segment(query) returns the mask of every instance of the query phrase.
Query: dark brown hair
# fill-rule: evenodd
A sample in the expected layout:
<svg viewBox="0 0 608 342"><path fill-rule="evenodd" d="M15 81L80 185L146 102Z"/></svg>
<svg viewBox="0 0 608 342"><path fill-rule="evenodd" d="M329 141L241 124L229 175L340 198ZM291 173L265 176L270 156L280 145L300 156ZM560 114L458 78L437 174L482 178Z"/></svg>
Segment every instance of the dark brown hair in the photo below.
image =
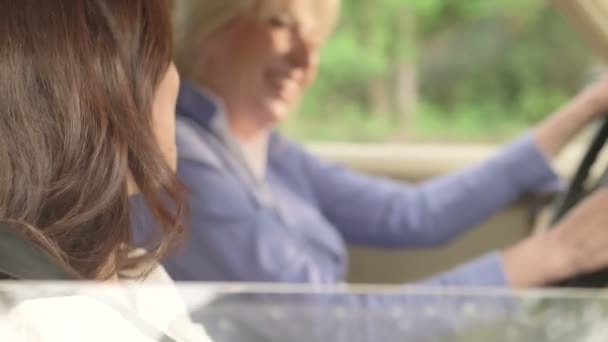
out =
<svg viewBox="0 0 608 342"><path fill-rule="evenodd" d="M84 279L105 279L117 273L128 264L131 241L128 179L132 178L163 231L164 237L149 255L159 257L169 250L182 231L179 221L183 206L181 186L161 153L153 131L152 104L155 90L165 74L172 59L172 38L167 0L0 0L0 219L19 224L34 241L58 258L71 272Z"/></svg>

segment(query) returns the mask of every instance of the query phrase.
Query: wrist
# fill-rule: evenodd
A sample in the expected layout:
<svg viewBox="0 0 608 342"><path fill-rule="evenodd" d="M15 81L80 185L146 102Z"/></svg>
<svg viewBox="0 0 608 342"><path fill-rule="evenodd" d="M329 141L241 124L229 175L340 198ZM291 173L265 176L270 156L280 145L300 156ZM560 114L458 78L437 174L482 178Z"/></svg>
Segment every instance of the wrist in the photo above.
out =
<svg viewBox="0 0 608 342"><path fill-rule="evenodd" d="M577 111L584 119L589 120L593 120L593 119L607 111L608 109L605 98L596 94L598 92L594 89L589 89L580 94L577 101L579 107Z"/></svg>
<svg viewBox="0 0 608 342"><path fill-rule="evenodd" d="M573 245L566 242L565 239L560 237L559 231L556 227L539 235L538 247L541 251L540 260L542 264L540 268L546 279L545 284L552 284L573 276L579 273L575 259L575 251L573 251Z"/></svg>
<svg viewBox="0 0 608 342"><path fill-rule="evenodd" d="M571 268L570 259L566 250L561 248L551 231L546 231L534 235L509 248L503 252L503 263L507 277L512 287L521 288L545 286L559 281L566 278L575 272Z"/></svg>

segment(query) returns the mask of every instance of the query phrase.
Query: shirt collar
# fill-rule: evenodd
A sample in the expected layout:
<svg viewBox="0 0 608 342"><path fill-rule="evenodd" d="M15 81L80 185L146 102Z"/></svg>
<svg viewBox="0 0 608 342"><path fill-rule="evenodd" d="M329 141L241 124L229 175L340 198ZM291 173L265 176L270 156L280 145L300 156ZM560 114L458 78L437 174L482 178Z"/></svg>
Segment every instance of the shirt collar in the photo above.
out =
<svg viewBox="0 0 608 342"><path fill-rule="evenodd" d="M231 134L229 130L225 106L220 98L204 87L200 87L187 80L181 81L177 104L177 115L188 118L201 126L220 139L231 155L245 165L248 171L259 181L261 181L266 171L268 147L268 140L265 144L265 150L256 155L245 155L245 153L251 153L254 151L247 151L249 146L245 146L235 138ZM265 166L260 166L255 158L261 158L261 163Z"/></svg>
<svg viewBox="0 0 608 342"><path fill-rule="evenodd" d="M183 80L180 85L180 87L177 102L177 115L191 119L206 129L212 131L215 129L214 125L215 118L222 115L218 115L225 111L223 104L219 99L203 88L197 86L193 83L187 80Z"/></svg>

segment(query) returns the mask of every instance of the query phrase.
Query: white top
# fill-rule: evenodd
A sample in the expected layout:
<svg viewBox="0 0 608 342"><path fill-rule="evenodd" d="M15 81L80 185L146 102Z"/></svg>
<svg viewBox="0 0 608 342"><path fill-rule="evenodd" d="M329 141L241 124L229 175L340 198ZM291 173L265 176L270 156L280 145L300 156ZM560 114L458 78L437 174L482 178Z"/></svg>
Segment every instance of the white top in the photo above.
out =
<svg viewBox="0 0 608 342"><path fill-rule="evenodd" d="M260 134L257 138L247 142L239 141L240 147L250 170L258 181L263 182L265 178L267 166L268 142L268 134Z"/></svg>
<svg viewBox="0 0 608 342"><path fill-rule="evenodd" d="M23 301L0 319L0 341L31 342L107 342L111 341L146 342L158 341L160 337L154 334L161 332L179 342L189 342L194 341L211 342L203 327L192 322L189 317L185 306L177 291L173 282L163 268L158 266L145 280L104 288L104 294L114 302L118 303L154 329L152 334L137 327L114 306L106 304L104 300L85 294L78 294L67 296L59 296Z"/></svg>
<svg viewBox="0 0 608 342"><path fill-rule="evenodd" d="M211 125L216 133L218 133L231 154L240 162L243 163L246 169L256 182L264 182L267 167L268 151L268 144L269 132L262 132L248 141L243 141L235 137L230 130L228 120L225 104L221 98L216 95L210 90L200 86L197 90L202 93L214 103L217 111L211 120Z"/></svg>

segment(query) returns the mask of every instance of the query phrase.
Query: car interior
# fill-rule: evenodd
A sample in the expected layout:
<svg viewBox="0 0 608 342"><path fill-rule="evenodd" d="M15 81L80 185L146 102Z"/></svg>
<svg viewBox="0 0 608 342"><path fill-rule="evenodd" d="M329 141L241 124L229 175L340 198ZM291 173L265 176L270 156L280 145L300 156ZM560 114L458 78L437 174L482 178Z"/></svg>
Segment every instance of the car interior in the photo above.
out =
<svg viewBox="0 0 608 342"><path fill-rule="evenodd" d="M548 215L550 222L557 222L574 206L595 190L608 185L608 165L600 165L608 143L608 117L595 131L594 135L583 149L576 151L578 162L571 162L566 167L571 178L564 190L548 197L542 194L523 199L512 207L494 217L467 236L449 245L433 249L403 252L383 251L354 246L350 247L350 253L353 261L349 281L353 283L375 283L390 284L418 278L438 272L481 252L506 245L534 231L536 216L543 212ZM15 281L68 281L75 280L55 260L21 233L19 228L8 222L0 222L0 280ZM314 150L327 157L343 162L361 170L411 181L418 181L485 156L487 151L479 150L450 165L442 164L432 165L418 174L395 167L395 159L388 158L379 163L374 150L353 155L349 149L333 149L322 146L312 146ZM602 56L608 56L608 0L554 0L555 4L568 16L584 38L589 40ZM604 288L608 286L608 269L574 278L555 285L556 287L581 288ZM418 156L405 153L399 157L399 165L417 164ZM227 310L237 310L232 306L222 306L217 304L214 320ZM257 306L264 307L270 318L280 305ZM143 330L154 328L142 326L136 317L129 319ZM425 265L416 265L415 260L423 256L426 261ZM199 309L201 320L210 319ZM161 336L160 341L173 341L168 336ZM602 169L599 173L592 172L593 167ZM373 266L379 264L387 265L381 269ZM411 162L402 162L410 157ZM543 305L539 301L534 305Z"/></svg>
<svg viewBox="0 0 608 342"><path fill-rule="evenodd" d="M380 282L393 284L427 277L450 268L475 256L496 249L503 248L541 229L546 229L562 217L573 206L607 181L607 154L604 148L608 131L608 121L589 128L590 134L564 151L554 166L566 184L562 189L545 189L525 197L480 225L475 229L447 245L410 251L388 251L356 246L350 246L352 264L349 280L356 283ZM335 159L366 172L413 182L417 182L458 169L491 155L494 150L486 146L458 146L416 145L395 147L392 153L386 152L379 146L361 146L354 144L341 146L313 146L314 151L329 158ZM608 14L608 2L601 0L554 0L553 3L579 33L580 39L585 41L605 60L608 56L608 25L605 19ZM603 287L608 284L606 273L601 272L559 284L580 287ZM414 262L421 259L426 261L423 266ZM379 264L389 265L383 269L374 266ZM424 150L426 154L420 155L419 150Z"/></svg>
<svg viewBox="0 0 608 342"><path fill-rule="evenodd" d="M68 275L36 246L31 245L26 238L22 236L8 223L1 223L0 228L0 254L2 277L6 279L55 279L60 280L71 279ZM584 151L578 151L580 162L576 168L571 167L572 178L567 189L555 197L550 205L551 222L556 222L571 208L583 198L608 182L608 166L604 167L599 175L590 176L591 170L601 153L608 140L608 118L599 129ZM601 19L608 14L608 2L601 0L581 0L577 1L555 0L555 4L567 15L585 38L590 40L600 53L608 57L608 23ZM380 173L387 176L415 181L447 171L445 165L432 165L421 173L409 172L396 168L382 168L382 164L391 164L391 158L379 162L374 157L374 151L355 155L320 147L317 152L367 172ZM366 274L364 258L370 263L375 263L376 259L385 257L380 253L354 247L351 252L355 261L351 277L354 282L372 281L374 276L378 282L390 283L394 280L402 281L413 275L384 275ZM459 257L450 257L449 254L467 253L467 245L473 244L482 245L481 238L490 241L501 239L508 241L518 236L505 237L499 234L493 239L486 234L496 235L496 227L482 227L461 242L456 242L456 246L447 246L434 252L425 251L421 253L435 253L436 257L430 256L430 260L439 259L458 261ZM602 287L608 284L608 271L572 280L560 285L583 287ZM486 226L501 226L505 223L529 225L534 221L519 212L507 213L489 222ZM446 264L434 267L431 264L427 271L434 272L438 268L445 268ZM516 234L529 234L531 230L529 227L522 231L514 230ZM395 262L400 262L402 258L393 253L389 258L393 258ZM410 165L418 163L407 163L400 159L398 164ZM400 157L408 159L407 152ZM416 259L408 255L407 259ZM415 276L422 276L414 271ZM375 168L369 167L373 163Z"/></svg>

